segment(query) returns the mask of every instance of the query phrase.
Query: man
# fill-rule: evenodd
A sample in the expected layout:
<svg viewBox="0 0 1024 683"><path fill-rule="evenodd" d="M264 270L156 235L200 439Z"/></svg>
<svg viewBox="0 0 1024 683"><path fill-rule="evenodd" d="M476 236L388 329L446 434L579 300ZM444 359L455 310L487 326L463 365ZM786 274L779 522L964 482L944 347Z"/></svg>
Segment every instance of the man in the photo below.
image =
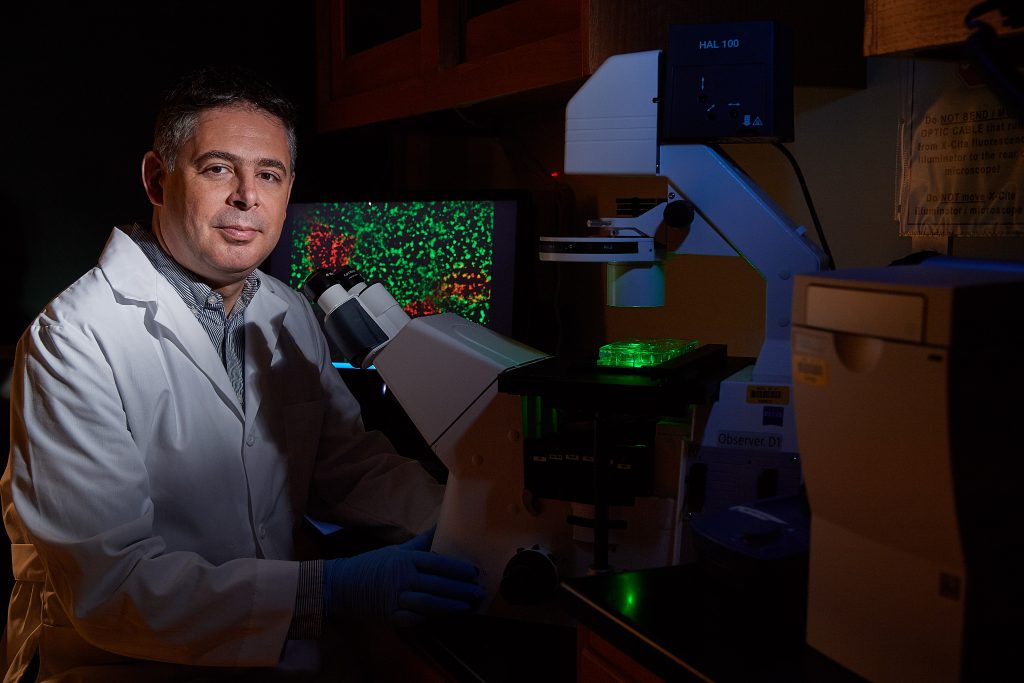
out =
<svg viewBox="0 0 1024 683"><path fill-rule="evenodd" d="M26 668L38 666L39 680L112 681L189 680L247 667L286 669L297 641L319 638L326 622L407 622L438 614L470 612L481 596L472 565L426 552L442 489L416 462L398 457L381 434L363 431L357 403L332 367L325 340L306 300L257 268L279 239L294 178L296 148L291 106L260 83L238 73L203 70L171 92L158 115L154 147L142 160L143 183L153 207L152 225L114 229L96 267L59 295L31 325L18 345L12 392L11 460L0 484L5 525L12 541L15 578L4 645L7 681L19 680ZM344 559L296 561L294 534L305 514L348 525L370 526L413 541Z"/></svg>

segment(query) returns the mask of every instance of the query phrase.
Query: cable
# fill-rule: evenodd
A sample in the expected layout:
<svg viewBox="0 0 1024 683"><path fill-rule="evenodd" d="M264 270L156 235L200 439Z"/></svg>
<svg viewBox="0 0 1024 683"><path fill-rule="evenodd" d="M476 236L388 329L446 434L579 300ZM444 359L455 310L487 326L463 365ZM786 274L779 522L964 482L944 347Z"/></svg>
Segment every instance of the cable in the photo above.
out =
<svg viewBox="0 0 1024 683"><path fill-rule="evenodd" d="M977 4L969 10L965 18L965 23L969 28L973 28L977 22L977 18L989 12L998 10L1005 17L1003 24L1012 27L1019 27L1024 25L1024 5L1016 1L1011 2L1004 0L986 0Z"/></svg>
<svg viewBox="0 0 1024 683"><path fill-rule="evenodd" d="M999 0L987 0L977 4L969 10L964 20L965 26L973 31L965 41L968 49L983 71L990 86L1020 123L1024 124L1024 77L1013 65L1000 48L996 31L991 25L979 19L984 14L998 10L1003 16L1003 26L1018 27L1024 25L1024 3Z"/></svg>
<svg viewBox="0 0 1024 683"><path fill-rule="evenodd" d="M782 143L776 141L771 144L782 153L789 161L799 182L817 234L820 244L828 259L828 269L832 270L836 269L836 264L819 219L810 193L805 179L797 161L789 149L785 147Z"/></svg>

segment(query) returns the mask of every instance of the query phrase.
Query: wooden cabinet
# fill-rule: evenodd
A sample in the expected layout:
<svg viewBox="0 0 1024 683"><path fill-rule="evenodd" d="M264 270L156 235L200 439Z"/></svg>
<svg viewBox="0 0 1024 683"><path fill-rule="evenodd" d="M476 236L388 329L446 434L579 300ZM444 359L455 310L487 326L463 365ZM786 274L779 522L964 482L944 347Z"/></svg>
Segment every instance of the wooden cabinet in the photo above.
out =
<svg viewBox="0 0 1024 683"><path fill-rule="evenodd" d="M864 66L860 46L863 34L863 6L861 0L835 0L830 3L810 3L795 9L788 0L458 0L375 0L378 7L393 7L393 24L402 35L387 35L381 42L366 41L365 31L354 26L354 8L367 4L358 0L317 0L317 43L319 128L324 132L417 115L518 94L554 89L562 100L611 54L665 48L670 24L772 19L792 24L795 36L796 84L862 87ZM362 27L388 28L387 10Z"/></svg>
<svg viewBox="0 0 1024 683"><path fill-rule="evenodd" d="M957 45L965 41L970 32L964 23L964 19L971 8L978 4L980 0L865 0L865 13L864 54L870 56L918 52ZM1024 29L1011 29L1002 25L1002 21L998 12L990 12L982 18L1002 35L1014 34L1024 37Z"/></svg>
<svg viewBox="0 0 1024 683"><path fill-rule="evenodd" d="M664 683L664 679L658 676L618 648L583 625L578 625L577 630L577 680L588 683Z"/></svg>

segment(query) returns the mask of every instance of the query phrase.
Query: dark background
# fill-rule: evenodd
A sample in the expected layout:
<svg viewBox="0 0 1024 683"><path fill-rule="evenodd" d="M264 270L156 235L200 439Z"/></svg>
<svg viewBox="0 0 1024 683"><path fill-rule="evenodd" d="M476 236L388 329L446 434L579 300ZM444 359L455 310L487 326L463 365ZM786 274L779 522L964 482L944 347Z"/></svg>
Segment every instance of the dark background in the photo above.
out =
<svg viewBox="0 0 1024 683"><path fill-rule="evenodd" d="M298 105L299 113L299 162L293 199L316 195L322 186L343 187L355 195L386 192L391 184L386 147L372 131L353 135L317 135L315 124L315 58L313 2L231 2L175 0L159 3L40 3L12 5L0 18L0 64L3 87L4 163L0 166L3 214L3 241L0 250L0 289L5 297L0 322L0 344L7 358L21 331L46 302L94 264L113 225L148 219L151 212L140 181L141 156L150 148L153 120L161 93L181 75L203 64L244 64L272 82Z"/></svg>

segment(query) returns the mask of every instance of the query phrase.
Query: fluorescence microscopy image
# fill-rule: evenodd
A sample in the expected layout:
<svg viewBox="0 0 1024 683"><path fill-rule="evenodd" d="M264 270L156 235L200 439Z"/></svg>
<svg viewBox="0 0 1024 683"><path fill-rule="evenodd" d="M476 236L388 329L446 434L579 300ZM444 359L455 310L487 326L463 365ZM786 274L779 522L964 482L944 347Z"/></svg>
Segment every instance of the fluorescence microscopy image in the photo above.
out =
<svg viewBox="0 0 1024 683"><path fill-rule="evenodd" d="M439 200L432 201L336 202L294 204L290 205L282 241L287 240L287 283L298 290L307 276L317 268L335 269L347 264L358 270L367 283L380 282L412 317L450 311L476 323L487 324L493 292L495 202L475 200Z"/></svg>

